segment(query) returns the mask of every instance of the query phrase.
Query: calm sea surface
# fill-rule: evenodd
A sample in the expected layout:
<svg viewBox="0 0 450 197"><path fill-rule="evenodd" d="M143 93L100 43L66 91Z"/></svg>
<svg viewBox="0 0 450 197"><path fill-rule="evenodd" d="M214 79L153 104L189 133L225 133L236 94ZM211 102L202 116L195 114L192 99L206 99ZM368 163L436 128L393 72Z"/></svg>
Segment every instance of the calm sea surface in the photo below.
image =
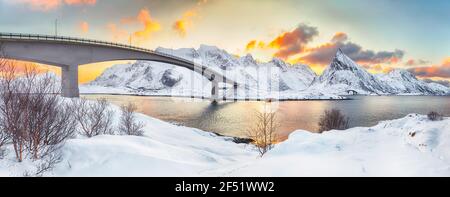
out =
<svg viewBox="0 0 450 197"><path fill-rule="evenodd" d="M405 116L410 113L415 113L426 114L431 111L436 111L446 116L450 116L450 96L358 96L350 97L354 100L328 101L290 101L278 102L270 104L262 101L256 101L224 102L214 105L208 100L185 98L153 97L108 95L84 95L83 97L90 99L105 98L109 101L115 104L120 105L130 102L135 103L138 107L138 111L148 115L159 119L209 131L216 132L225 135L244 137L246 136L246 131L253 125L256 120L255 116L256 112L271 109L277 112L277 120L280 126L279 131L279 136L283 138L287 137L289 133L298 129L302 129L312 131L316 131L318 127L317 123L320 117L325 110L335 108L339 109L350 118L350 126L371 126L376 125L379 121L400 118Z"/></svg>

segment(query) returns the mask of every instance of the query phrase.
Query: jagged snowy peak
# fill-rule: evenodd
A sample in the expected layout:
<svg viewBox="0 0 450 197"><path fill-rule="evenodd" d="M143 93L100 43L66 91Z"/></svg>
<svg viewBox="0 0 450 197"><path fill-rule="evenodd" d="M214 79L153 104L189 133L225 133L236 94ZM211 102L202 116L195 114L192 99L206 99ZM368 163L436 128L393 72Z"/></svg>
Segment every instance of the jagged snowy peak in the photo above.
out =
<svg viewBox="0 0 450 197"><path fill-rule="evenodd" d="M371 74L352 60L339 49L328 68L324 71L322 75L315 80L309 89L311 90L322 91L340 95L353 94L388 94L431 95L445 95L449 93L450 89L444 86L426 82L419 80L411 73L405 70L398 69L394 70L387 74L381 74L375 75Z"/></svg>
<svg viewBox="0 0 450 197"><path fill-rule="evenodd" d="M320 90L330 91L337 94L348 94L349 91L356 92L359 94L382 94L388 92L392 92L390 88L383 85L383 83L377 78L368 72L363 68L357 64L339 49L332 61L330 65L323 73L320 77L315 80L311 88L315 89Z"/></svg>
<svg viewBox="0 0 450 197"><path fill-rule="evenodd" d="M188 48L173 50L174 49L157 48L158 52L164 53L195 61L224 74L230 79L242 84L246 84L245 89L238 94L242 96L249 94L259 97L265 91L289 92L289 95L314 94L319 95L332 94L336 95L359 94L401 94L424 95L446 95L450 93L450 88L434 83L427 83L418 79L412 74L405 70L394 70L387 74L372 75L339 50L331 63L320 77L316 75L309 66L300 64L291 65L279 59L275 58L269 62L259 62L250 55L239 57L230 54L223 50L213 46L202 45L199 49ZM150 95L170 95L187 96L193 94L197 96L210 96L210 82L199 74L182 67L156 62L138 61L135 63L116 65L108 69L99 77L88 85L108 87Z"/></svg>
<svg viewBox="0 0 450 197"><path fill-rule="evenodd" d="M416 78L413 74L406 70L402 69L395 69L387 74L382 74L378 75L378 78L387 85L388 85L393 89L395 93L402 94L414 94L435 95L445 95L449 93L449 88L439 84L431 83L427 83Z"/></svg>
<svg viewBox="0 0 450 197"><path fill-rule="evenodd" d="M246 56L240 58L239 61L241 65L248 66L257 66L258 64L258 63L253 57L251 54L247 54Z"/></svg>
<svg viewBox="0 0 450 197"><path fill-rule="evenodd" d="M228 53L224 50L218 48L214 46L201 45L198 50L192 49L179 49L175 50L171 49L161 48L156 49L157 52L165 53L190 60L194 60L206 66L211 67L217 67L224 70L234 67L239 66L241 62L235 56Z"/></svg>

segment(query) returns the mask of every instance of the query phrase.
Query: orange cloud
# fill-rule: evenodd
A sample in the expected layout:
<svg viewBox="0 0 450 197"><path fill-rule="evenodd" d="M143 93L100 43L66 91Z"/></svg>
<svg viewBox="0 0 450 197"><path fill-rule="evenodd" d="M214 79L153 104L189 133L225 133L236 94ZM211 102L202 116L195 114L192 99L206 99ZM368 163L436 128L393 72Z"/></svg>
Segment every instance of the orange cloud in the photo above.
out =
<svg viewBox="0 0 450 197"><path fill-rule="evenodd" d="M157 21L153 19L148 9L141 9L136 17L132 17L122 18L120 21L120 26L116 23L111 23L107 25L107 27L111 33L112 37L115 42L126 41L130 41L139 43L144 42L151 38L153 33L161 30L161 25ZM129 33L124 26L127 25L132 25L135 24L141 24L142 28Z"/></svg>
<svg viewBox="0 0 450 197"><path fill-rule="evenodd" d="M302 52L303 52L307 49L306 45L313 40L314 37L318 35L318 32L316 28L305 24L300 24L297 28L289 32L284 32L267 44L261 41L252 40L248 43L246 47L246 51L252 50L256 48L265 49L274 49L277 51L272 55L285 60L289 60L293 56L297 55Z"/></svg>
<svg viewBox="0 0 450 197"><path fill-rule="evenodd" d="M246 46L246 51L250 51L254 49L255 49L257 42L256 40L253 40L249 42Z"/></svg>
<svg viewBox="0 0 450 197"><path fill-rule="evenodd" d="M420 67L412 68L408 70L413 73L417 76L422 77L433 77L446 78L450 78L450 57L448 58L447 58L439 65L435 65Z"/></svg>
<svg viewBox="0 0 450 197"><path fill-rule="evenodd" d="M65 3L69 5L92 5L96 4L96 0L64 0Z"/></svg>
<svg viewBox="0 0 450 197"><path fill-rule="evenodd" d="M83 21L79 24L79 28L82 33L85 34L89 32L89 23L85 21Z"/></svg>
<svg viewBox="0 0 450 197"><path fill-rule="evenodd" d="M134 37L135 37L141 40L145 40L149 39L152 33L155 32L159 31L161 29L161 25L159 23L152 19L150 12L148 9L141 9L137 17L137 21L141 23L144 27L143 29L136 31L133 33Z"/></svg>
<svg viewBox="0 0 450 197"><path fill-rule="evenodd" d="M312 41L314 37L318 35L317 28L309 26L305 24L300 24L297 28L290 32L286 32L279 36L269 43L269 48L279 49L274 55L276 57L281 58L286 60L295 55L299 53L303 52L307 44Z"/></svg>
<svg viewBox="0 0 450 197"><path fill-rule="evenodd" d="M343 42L347 41L348 37L348 35L346 33L342 32L336 32L332 39L333 44L334 43L339 42Z"/></svg>
<svg viewBox="0 0 450 197"><path fill-rule="evenodd" d="M253 40L249 42L246 46L245 52L249 52L256 49L265 49L269 47L262 41Z"/></svg>
<svg viewBox="0 0 450 197"><path fill-rule="evenodd" d="M183 13L183 16L179 19L174 22L173 26L172 26L174 31L178 33L181 37L185 37L186 36L189 29L192 28L194 19L198 16L202 6L207 3L207 0L200 0L195 7L190 9Z"/></svg>
<svg viewBox="0 0 450 197"><path fill-rule="evenodd" d="M188 29L192 27L193 23L193 18L197 16L197 10L189 10L184 13L182 18L178 20L174 23L173 28L179 35L183 37L186 36Z"/></svg>
<svg viewBox="0 0 450 197"><path fill-rule="evenodd" d="M319 33L315 27L312 27L305 24L300 24L297 28L291 31L284 32L273 39L269 44L265 44L256 40L252 40L248 42L245 48L246 52L258 53L257 49L262 49L267 52L273 53L272 56L275 57L280 58L292 64L300 63L310 65L316 72L322 70L324 66L328 65L332 60L339 48L348 56L356 62L367 68L372 72L386 72L393 66L398 66L404 55L404 51L400 50L388 51L376 51L365 49L358 44L349 41L348 35L344 32L336 32L328 42L320 44L317 46L308 46Z"/></svg>
<svg viewBox="0 0 450 197"><path fill-rule="evenodd" d="M17 0L12 3L18 3L25 4L31 7L32 9L42 11L46 11L55 9L59 7L64 4L69 5L92 5L96 4L96 0Z"/></svg>

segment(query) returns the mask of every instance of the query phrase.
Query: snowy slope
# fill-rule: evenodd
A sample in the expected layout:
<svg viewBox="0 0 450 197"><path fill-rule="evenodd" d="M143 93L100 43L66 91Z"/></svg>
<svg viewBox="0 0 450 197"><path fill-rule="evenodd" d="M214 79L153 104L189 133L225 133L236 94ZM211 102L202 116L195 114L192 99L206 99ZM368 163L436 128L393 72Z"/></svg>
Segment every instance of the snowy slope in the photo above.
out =
<svg viewBox="0 0 450 197"><path fill-rule="evenodd" d="M219 137L201 130L173 125L144 115L139 115L139 120L145 123L145 133L144 137L122 136L101 136L90 138L80 138L69 140L63 147L63 159L52 172L45 174L47 176L231 176L450 176L450 118L434 122L430 121L423 115L411 114L404 118L396 120L382 122L374 127L366 128L354 128L343 131L331 131L320 134L300 130L291 134L288 140L276 145L274 149L261 158L257 156L257 152L249 145L235 144L228 138ZM33 172L33 163L28 160L22 163L15 162L12 147L8 147L5 158L0 159L0 176L22 176L26 171ZM117 119L118 108L114 107Z"/></svg>
<svg viewBox="0 0 450 197"><path fill-rule="evenodd" d="M450 129L450 119L448 118L443 121L434 122L430 121L423 115L412 114L400 119L382 122L372 128L354 128L343 131L332 131L319 134L300 130L292 133L287 141L281 143L261 159L233 166L219 171L229 176L450 176Z"/></svg>
<svg viewBox="0 0 450 197"><path fill-rule="evenodd" d="M419 80L411 73L406 70L400 69L396 69L386 74L382 74L377 76L384 84L388 85L392 88L394 93L399 94L420 95L424 94L425 95L444 95L449 92L449 88L439 84L433 83L427 83L423 81Z"/></svg>
<svg viewBox="0 0 450 197"><path fill-rule="evenodd" d="M119 64L107 69L94 81L90 83L90 89L95 88L95 86L105 87L125 90L131 93L138 93L156 95L169 95L173 94L178 95L189 95L192 93L195 95L202 95L202 89L204 89L206 94L209 90L210 92L211 85L207 79L196 73L184 68L172 65L145 61L138 61L131 64ZM89 92L89 90L83 91L84 86L80 89L84 93Z"/></svg>
<svg viewBox="0 0 450 197"><path fill-rule="evenodd" d="M233 143L231 138L219 137L212 133L193 128L174 125L142 114L137 114L137 120L145 124L145 133L143 137L132 136L106 135L89 138L79 136L66 142L62 150L62 160L52 172L45 174L45 176L179 176L195 176L201 174L205 170L251 158L254 158L256 153L247 145ZM16 162L12 146L6 147L4 159L0 155L0 177L7 176L22 176L26 173L33 174L36 169L36 163L28 159L21 163ZM114 127L119 123L120 108L116 106L110 106L114 113Z"/></svg>
<svg viewBox="0 0 450 197"><path fill-rule="evenodd" d="M398 69L394 70L387 74L382 74L374 75L368 72L352 60L339 49L332 61L321 76L315 79L309 90L320 90L334 94L343 95L351 94L355 92L358 94L364 94L368 95L375 94L381 95L386 94L403 95L407 94L422 95L445 95L450 92L450 88L434 83L427 83L417 79L416 77L407 71Z"/></svg>

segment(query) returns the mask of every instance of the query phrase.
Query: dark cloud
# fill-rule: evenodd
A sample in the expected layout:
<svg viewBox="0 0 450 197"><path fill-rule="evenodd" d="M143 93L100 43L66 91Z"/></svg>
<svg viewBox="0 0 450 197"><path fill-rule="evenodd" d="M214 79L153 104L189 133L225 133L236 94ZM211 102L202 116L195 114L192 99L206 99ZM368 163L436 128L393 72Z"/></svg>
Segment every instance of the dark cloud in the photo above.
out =
<svg viewBox="0 0 450 197"><path fill-rule="evenodd" d="M362 64L368 64L391 63L397 63L402 59L404 55L404 51L400 50L390 51L381 51L377 52L370 50L365 50L359 45L355 43L346 41L347 39L346 35L341 35L338 37L334 37L331 42L320 46L315 48L311 48L307 50L308 52L305 56L301 57L300 60L307 63L320 64L329 64L339 48L348 56L355 61Z"/></svg>
<svg viewBox="0 0 450 197"><path fill-rule="evenodd" d="M273 55L283 59L287 59L291 56L303 52L307 44L312 41L314 37L318 35L318 31L316 27L309 26L305 24L300 24L297 28L290 32L285 32L269 43L269 47L277 49L279 50Z"/></svg>
<svg viewBox="0 0 450 197"><path fill-rule="evenodd" d="M446 78L450 78L450 58L449 58L440 65L435 65L422 67L418 67L409 69L407 70L409 71L417 76L422 77L435 77Z"/></svg>
<svg viewBox="0 0 450 197"><path fill-rule="evenodd" d="M407 66L416 66L430 64L430 62L425 60L420 59L414 60L416 59L412 59L408 60L405 64Z"/></svg>

